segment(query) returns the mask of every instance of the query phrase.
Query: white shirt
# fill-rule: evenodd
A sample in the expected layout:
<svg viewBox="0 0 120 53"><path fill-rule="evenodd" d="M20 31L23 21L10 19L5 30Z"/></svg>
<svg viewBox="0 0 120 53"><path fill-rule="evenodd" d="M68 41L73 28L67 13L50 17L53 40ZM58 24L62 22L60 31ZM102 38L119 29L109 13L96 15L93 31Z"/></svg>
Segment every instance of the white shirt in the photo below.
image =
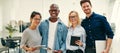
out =
<svg viewBox="0 0 120 53"><path fill-rule="evenodd" d="M85 46L86 34L84 28L81 26L79 25L75 27L73 31L73 28L71 26L68 30L68 32L66 40L66 49L69 50L74 50L81 49L83 52L85 48ZM80 41L84 42L83 43L83 46L74 46L70 45L71 36L76 36L80 37Z"/></svg>
<svg viewBox="0 0 120 53"><path fill-rule="evenodd" d="M58 21L54 22L54 23L50 21L49 22L49 27L48 40L48 47L52 49L54 48L55 35L57 25Z"/></svg>

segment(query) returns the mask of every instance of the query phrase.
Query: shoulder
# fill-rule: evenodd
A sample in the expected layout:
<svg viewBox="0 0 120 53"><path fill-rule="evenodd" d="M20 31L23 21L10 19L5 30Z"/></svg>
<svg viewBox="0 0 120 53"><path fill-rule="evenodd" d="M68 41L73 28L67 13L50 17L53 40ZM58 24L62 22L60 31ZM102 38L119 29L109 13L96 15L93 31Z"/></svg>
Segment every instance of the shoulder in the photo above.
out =
<svg viewBox="0 0 120 53"><path fill-rule="evenodd" d="M68 28L67 27L63 22L58 22L58 26L59 25L64 28Z"/></svg>
<svg viewBox="0 0 120 53"><path fill-rule="evenodd" d="M83 32L84 30L84 28L80 25L77 27L82 30Z"/></svg>
<svg viewBox="0 0 120 53"><path fill-rule="evenodd" d="M58 25L60 25L64 27L68 27L60 20L62 19L58 19Z"/></svg>
<svg viewBox="0 0 120 53"><path fill-rule="evenodd" d="M41 27L45 27L44 26L48 25L48 20L44 20L40 23L39 28Z"/></svg>
<svg viewBox="0 0 120 53"><path fill-rule="evenodd" d="M30 28L26 28L23 32L23 36L28 36L30 30L28 29Z"/></svg>
<svg viewBox="0 0 120 53"><path fill-rule="evenodd" d="M29 28L26 28L23 32L23 33L27 33L29 30Z"/></svg>
<svg viewBox="0 0 120 53"><path fill-rule="evenodd" d="M94 17L98 19L106 19L106 17L100 14L94 13Z"/></svg>
<svg viewBox="0 0 120 53"><path fill-rule="evenodd" d="M39 24L44 24L48 22L47 18L46 20L44 20Z"/></svg>

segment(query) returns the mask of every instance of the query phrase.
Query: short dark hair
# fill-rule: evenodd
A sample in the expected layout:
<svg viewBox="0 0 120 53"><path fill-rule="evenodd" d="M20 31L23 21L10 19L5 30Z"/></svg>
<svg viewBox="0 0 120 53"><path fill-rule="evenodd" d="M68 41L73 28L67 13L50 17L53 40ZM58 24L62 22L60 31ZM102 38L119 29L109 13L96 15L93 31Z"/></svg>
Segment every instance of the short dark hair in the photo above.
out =
<svg viewBox="0 0 120 53"><path fill-rule="evenodd" d="M40 15L40 18L42 18L41 14L39 12L33 11L31 14L30 18L33 19L34 16L35 18L35 15Z"/></svg>
<svg viewBox="0 0 120 53"><path fill-rule="evenodd" d="M81 0L80 3L81 7L83 3L88 2L92 7L91 1L89 0Z"/></svg>

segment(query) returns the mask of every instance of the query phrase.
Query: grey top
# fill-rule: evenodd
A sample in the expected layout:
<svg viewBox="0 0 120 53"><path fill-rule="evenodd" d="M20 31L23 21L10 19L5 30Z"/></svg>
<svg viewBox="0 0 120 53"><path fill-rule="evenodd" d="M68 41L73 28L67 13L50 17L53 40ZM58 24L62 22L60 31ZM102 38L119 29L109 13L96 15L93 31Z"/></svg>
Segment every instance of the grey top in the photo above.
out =
<svg viewBox="0 0 120 53"><path fill-rule="evenodd" d="M41 37L39 32L38 29L38 28L34 30L32 30L28 28L24 30L21 40L20 48L21 46L21 48L26 45L29 47L33 47L37 46L41 44L42 37ZM40 49L38 49L33 52L26 51L28 52L25 53L40 53Z"/></svg>

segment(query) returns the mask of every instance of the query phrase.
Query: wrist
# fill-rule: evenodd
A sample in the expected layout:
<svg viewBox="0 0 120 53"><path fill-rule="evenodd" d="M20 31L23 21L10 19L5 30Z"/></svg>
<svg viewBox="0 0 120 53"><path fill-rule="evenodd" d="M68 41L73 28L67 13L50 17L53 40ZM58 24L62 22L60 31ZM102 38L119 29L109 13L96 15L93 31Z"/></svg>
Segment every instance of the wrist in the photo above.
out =
<svg viewBox="0 0 120 53"><path fill-rule="evenodd" d="M27 51L31 50L29 49L31 48L26 48Z"/></svg>
<svg viewBox="0 0 120 53"><path fill-rule="evenodd" d="M107 48L105 50L109 51L111 49Z"/></svg>
<svg viewBox="0 0 120 53"><path fill-rule="evenodd" d="M80 47L84 46L83 45L83 43L79 44Z"/></svg>

